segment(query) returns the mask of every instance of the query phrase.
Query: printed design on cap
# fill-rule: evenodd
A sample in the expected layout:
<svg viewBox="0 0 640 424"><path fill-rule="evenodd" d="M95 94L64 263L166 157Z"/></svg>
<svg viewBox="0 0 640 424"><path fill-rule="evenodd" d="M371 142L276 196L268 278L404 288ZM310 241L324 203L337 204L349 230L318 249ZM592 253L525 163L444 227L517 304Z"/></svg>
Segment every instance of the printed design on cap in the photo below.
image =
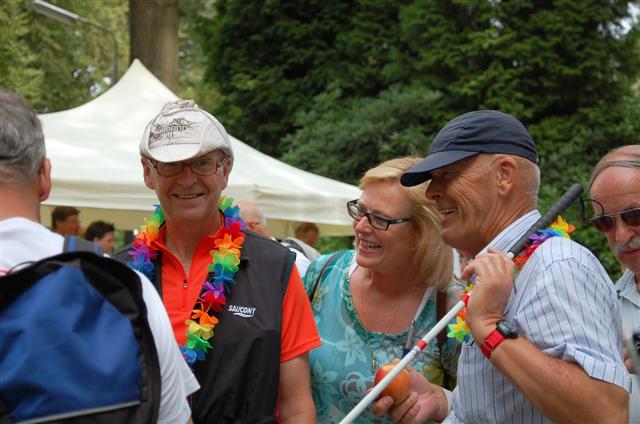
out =
<svg viewBox="0 0 640 424"><path fill-rule="evenodd" d="M173 144L199 144L199 138L196 142L192 137L184 137L184 133L189 131L195 123L182 117L177 117L167 124L161 123L153 124L149 136L149 148L155 148Z"/></svg>

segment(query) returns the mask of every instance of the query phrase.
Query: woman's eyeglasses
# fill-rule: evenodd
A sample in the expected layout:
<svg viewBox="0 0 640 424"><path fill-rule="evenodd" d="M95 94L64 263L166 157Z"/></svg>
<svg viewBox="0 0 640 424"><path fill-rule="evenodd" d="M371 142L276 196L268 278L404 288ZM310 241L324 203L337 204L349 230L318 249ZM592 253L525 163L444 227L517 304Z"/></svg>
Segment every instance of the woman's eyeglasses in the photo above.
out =
<svg viewBox="0 0 640 424"><path fill-rule="evenodd" d="M591 214L592 218L585 218L589 215L585 212L589 203L596 205L599 211L604 211L604 207L597 201L592 199L586 199L581 202L581 212L584 221L590 224L603 233L609 232L615 228L615 217L619 215L621 219L626 225L633 226L640 226L640 208L634 208L615 213L605 214L603 212Z"/></svg>
<svg viewBox="0 0 640 424"><path fill-rule="evenodd" d="M184 168L186 166L190 167L191 171L195 174L203 176L208 176L214 174L223 164L227 157L224 156L217 161L211 158L202 158L187 162L186 161L180 162L161 162L149 159L149 161L159 174L166 177L171 177L180 174Z"/></svg>
<svg viewBox="0 0 640 424"><path fill-rule="evenodd" d="M357 204L358 199L347 202L347 209L349 216L356 221L360 221L364 217L366 217L370 226L376 229L384 231L388 230L390 225L395 224L412 221L414 219L410 217L390 219L374 213L367 212Z"/></svg>

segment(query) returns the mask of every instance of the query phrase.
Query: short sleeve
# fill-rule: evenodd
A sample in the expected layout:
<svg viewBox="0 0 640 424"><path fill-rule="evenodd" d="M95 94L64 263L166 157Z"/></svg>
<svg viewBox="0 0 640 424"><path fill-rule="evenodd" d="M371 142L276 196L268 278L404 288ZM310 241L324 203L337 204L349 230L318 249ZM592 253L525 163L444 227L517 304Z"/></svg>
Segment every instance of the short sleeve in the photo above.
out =
<svg viewBox="0 0 640 424"><path fill-rule="evenodd" d="M298 272L296 266L292 270L283 302L283 310L281 334L281 349L280 362L285 362L321 345L321 343L307 296Z"/></svg>
<svg viewBox="0 0 640 424"><path fill-rule="evenodd" d="M581 259L572 258L552 261L542 268L538 278L534 279L535 291L522 306L521 313L524 318L519 325L532 330L530 335L523 335L528 338L535 334L534 343L551 356L579 364L590 377L618 385L626 390L629 390L629 378L622 361L621 324L616 296L611 283L598 272L597 264L591 264L585 254Z"/></svg>
<svg viewBox="0 0 640 424"><path fill-rule="evenodd" d="M159 411L158 423L162 424L177 423L186 423L192 414L186 397L197 391L200 387L196 379L181 354L178 345L175 340L168 316L160 298L156 290L146 277L139 273L142 282L143 296L147 309L148 320L158 355L161 375L161 399Z"/></svg>

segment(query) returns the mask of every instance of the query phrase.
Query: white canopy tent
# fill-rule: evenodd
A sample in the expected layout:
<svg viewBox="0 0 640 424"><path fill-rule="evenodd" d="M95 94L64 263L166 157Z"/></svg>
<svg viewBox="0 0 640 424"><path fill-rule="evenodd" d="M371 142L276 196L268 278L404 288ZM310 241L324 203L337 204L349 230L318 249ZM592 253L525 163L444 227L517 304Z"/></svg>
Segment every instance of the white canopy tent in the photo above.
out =
<svg viewBox="0 0 640 424"><path fill-rule="evenodd" d="M79 107L64 111L40 115L43 126L48 156L52 162L53 189L42 210L43 224L50 225L50 211L54 205L73 206L81 210L83 226L96 219L111 221L120 229L132 229L142 225L158 202L154 192L144 186L138 148L139 141L146 125L166 103L178 98L136 59L122 78L110 89L95 99ZM359 197L360 192L357 187L306 172L272 158L231 137L235 160L228 187L223 193L236 199L245 199L255 201L267 218L270 231L276 236L292 235L295 222L309 221L318 224L322 235L352 235L351 221L346 212L346 201Z"/></svg>

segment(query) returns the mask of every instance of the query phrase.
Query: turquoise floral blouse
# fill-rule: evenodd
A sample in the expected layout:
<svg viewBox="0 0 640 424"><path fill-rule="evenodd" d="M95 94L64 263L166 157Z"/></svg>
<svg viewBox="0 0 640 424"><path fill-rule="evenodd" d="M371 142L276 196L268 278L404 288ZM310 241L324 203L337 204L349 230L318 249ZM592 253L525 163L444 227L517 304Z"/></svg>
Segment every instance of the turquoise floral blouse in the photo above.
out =
<svg viewBox="0 0 640 424"><path fill-rule="evenodd" d="M364 397L367 389L373 385L374 374L371 369L372 354L378 366L401 356L407 337L407 331L397 334L387 334L365 330L354 307L348 277L350 264L354 257L354 250L338 252L324 271L312 301L312 308L323 346L310 352L310 364L312 379L312 390L319 423L337 423ZM425 350L417 355L411 365L433 383L442 385L445 372L455 380L459 344L453 339L447 339L443 350L439 348L437 340L433 340ZM436 295L435 290L416 321L414 343L426 334L437 321ZM309 294L322 268L332 255L323 255L311 264L304 278L306 290ZM375 417L369 408L355 421L359 423L391 423L384 418ZM448 293L448 302L451 306L457 302L463 290L462 286L453 283Z"/></svg>

